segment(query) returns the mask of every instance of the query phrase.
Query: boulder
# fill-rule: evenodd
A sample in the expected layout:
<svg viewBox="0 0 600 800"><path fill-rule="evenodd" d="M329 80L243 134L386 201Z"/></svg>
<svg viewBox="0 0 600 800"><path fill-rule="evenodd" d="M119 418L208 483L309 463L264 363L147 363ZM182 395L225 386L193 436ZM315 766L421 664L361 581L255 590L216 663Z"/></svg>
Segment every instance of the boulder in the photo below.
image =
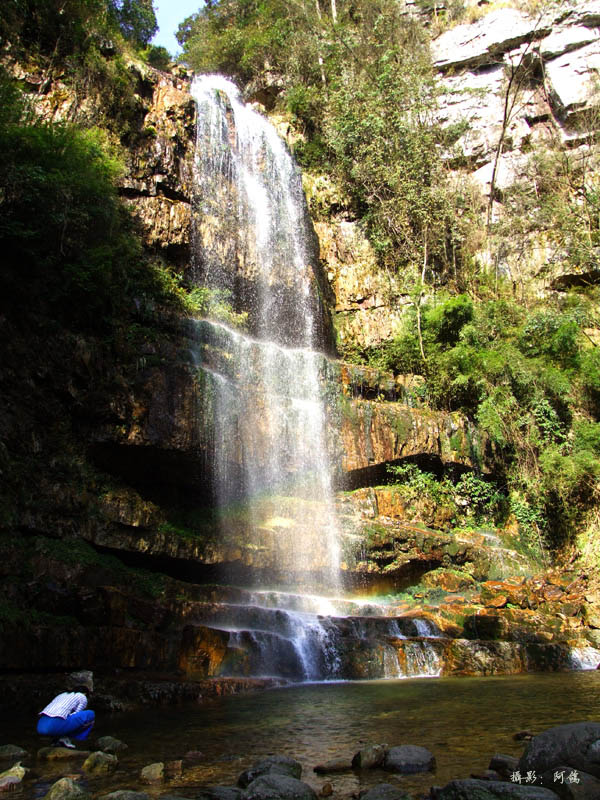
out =
<svg viewBox="0 0 600 800"><path fill-rule="evenodd" d="M499 781L504 780L502 776L494 770L487 769L480 773L471 773L470 778L487 781Z"/></svg>
<svg viewBox="0 0 600 800"><path fill-rule="evenodd" d="M501 754L494 754L490 761L488 769L496 772L502 780L510 780L510 776L518 770L518 758L513 756Z"/></svg>
<svg viewBox="0 0 600 800"><path fill-rule="evenodd" d="M166 778L170 780L181 777L183 773L183 761L184 760L180 759L165 762L164 769L164 773Z"/></svg>
<svg viewBox="0 0 600 800"><path fill-rule="evenodd" d="M359 792L359 800L408 800L408 796L397 786L385 783L381 783L363 792Z"/></svg>
<svg viewBox="0 0 600 800"><path fill-rule="evenodd" d="M128 749L128 745L118 739L111 736L105 736L97 739L97 745L100 750L106 753L116 754L125 750Z"/></svg>
<svg viewBox="0 0 600 800"><path fill-rule="evenodd" d="M280 755L274 755L262 759L240 775L238 779L238 786L242 788L246 788L259 777L268 774L274 774L287 776L296 779L300 779L302 771L302 767L300 763L288 756Z"/></svg>
<svg viewBox="0 0 600 800"><path fill-rule="evenodd" d="M140 775L140 780L142 783L149 784L161 782L164 778L164 762L156 762L142 768Z"/></svg>
<svg viewBox="0 0 600 800"><path fill-rule="evenodd" d="M542 787L517 783L489 781L472 779L452 781L442 788L436 788L432 790L431 796L433 800L558 800L558 795L549 789Z"/></svg>
<svg viewBox="0 0 600 800"><path fill-rule="evenodd" d="M372 768L382 764L386 755L386 745L377 744L375 745L370 745L362 749L355 754L352 760L352 767L362 769Z"/></svg>
<svg viewBox="0 0 600 800"><path fill-rule="evenodd" d="M314 772L320 774L340 772L348 771L352 769L352 764L349 759L339 758L329 760L321 764L319 764L314 767Z"/></svg>
<svg viewBox="0 0 600 800"><path fill-rule="evenodd" d="M191 750L186 752L183 758L183 763L187 766L195 765L201 763L205 759L204 753L198 750Z"/></svg>
<svg viewBox="0 0 600 800"><path fill-rule="evenodd" d="M0 760L4 760L23 759L28 757L29 753L21 747L10 744L6 745L0 746Z"/></svg>
<svg viewBox="0 0 600 800"><path fill-rule="evenodd" d="M548 61L544 68L549 83L550 95L559 112L566 115L572 112L598 104L597 90L595 86L594 77L600 65L600 43L595 36L593 42L574 51L570 52Z"/></svg>
<svg viewBox="0 0 600 800"><path fill-rule="evenodd" d="M542 785L549 787L563 800L600 800L600 779L579 770L574 770L567 766L559 765L541 775Z"/></svg>
<svg viewBox="0 0 600 800"><path fill-rule="evenodd" d="M189 800L189 799L183 796L170 794L162 794L164 795L160 795L160 800Z"/></svg>
<svg viewBox="0 0 600 800"><path fill-rule="evenodd" d="M308 784L287 775L276 773L269 773L256 778L245 790L241 796L241 800L316 800L317 796L313 789Z"/></svg>
<svg viewBox="0 0 600 800"><path fill-rule="evenodd" d="M116 756L102 751L98 751L90 754L84 762L82 766L83 771L91 775L108 775L115 771L118 764L118 760Z"/></svg>
<svg viewBox="0 0 600 800"><path fill-rule="evenodd" d="M596 40L597 36L595 32L584 25L563 24L555 27L548 36L543 39L540 45L540 56L546 61L587 45Z"/></svg>
<svg viewBox="0 0 600 800"><path fill-rule="evenodd" d="M458 25L443 33L432 42L431 48L434 65L440 70L473 67L494 64L502 61L502 54L534 38L539 38L550 32L551 28L542 28L536 20L513 8L501 8L487 14L475 23Z"/></svg>
<svg viewBox="0 0 600 800"><path fill-rule="evenodd" d="M133 790L116 790L116 791L100 796L97 800L149 800L149 795L146 793Z"/></svg>
<svg viewBox="0 0 600 800"><path fill-rule="evenodd" d="M21 781L23 780L29 770L22 766L20 762L16 762L13 766L6 770L0 773L0 779L3 778L13 777Z"/></svg>
<svg viewBox="0 0 600 800"><path fill-rule="evenodd" d="M428 771L435 769L435 757L429 750L421 746L409 745L401 745L387 750L383 764L384 769L392 772L396 772L406 774Z"/></svg>
<svg viewBox="0 0 600 800"><path fill-rule="evenodd" d="M38 750L37 755L38 760L44 760L51 761L64 760L85 759L90 755L90 751L87 751L62 747L45 747Z"/></svg>
<svg viewBox="0 0 600 800"><path fill-rule="evenodd" d="M199 793L195 794L195 800L239 800L242 796L242 790L235 787L230 787L221 786L203 787Z"/></svg>
<svg viewBox="0 0 600 800"><path fill-rule="evenodd" d="M535 771L538 775L552 769L557 765L564 765L590 774L596 777L600 777L600 723L590 722L581 722L562 725L544 731L533 738L519 761L518 768L521 773L525 774L529 771Z"/></svg>
<svg viewBox="0 0 600 800"><path fill-rule="evenodd" d="M162 794L164 795L160 795L160 800L189 800L183 796L170 794Z"/></svg>
<svg viewBox="0 0 600 800"><path fill-rule="evenodd" d="M66 679L66 685L69 690L76 691L80 687L86 687L89 693L94 692L93 672L89 670L79 670L81 671L76 671L69 674Z"/></svg>
<svg viewBox="0 0 600 800"><path fill-rule="evenodd" d="M50 788L45 796L45 800L90 800L90 795L81 788L76 781L71 778L65 777L55 782Z"/></svg>

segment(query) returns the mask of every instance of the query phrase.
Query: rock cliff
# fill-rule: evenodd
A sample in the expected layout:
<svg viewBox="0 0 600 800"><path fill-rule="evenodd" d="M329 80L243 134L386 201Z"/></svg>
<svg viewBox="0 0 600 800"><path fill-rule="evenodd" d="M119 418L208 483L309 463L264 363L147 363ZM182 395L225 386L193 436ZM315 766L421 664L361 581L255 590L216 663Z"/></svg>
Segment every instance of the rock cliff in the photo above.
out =
<svg viewBox="0 0 600 800"><path fill-rule="evenodd" d="M100 340L61 333L51 342L43 332L27 340L14 324L0 320L16 348L1 369L11 385L0 424L6 449L19 453L19 474L11 475L12 507L2 539L2 575L19 577L2 591L9 612L0 619L0 670L68 669L85 663L103 669L155 670L194 679L252 672L252 637L239 644L222 627L230 605L253 604L250 596L212 585L260 576L277 577L274 554L282 561L281 519L258 525L232 513L225 535L215 524L206 426L200 424L207 389L197 379L195 330L188 319L160 318L152 331L131 331L108 352ZM427 645L434 667L448 674L486 674L535 668L570 669L575 650L594 660L598 641L593 600L585 599L583 586L545 571L539 581L527 576L539 568L515 548L510 532L457 530L448 504L411 499L388 484L388 466L409 459L439 472L485 471L486 442L465 416L423 408L416 376L397 377L330 360L327 367L330 456L337 467L338 508L343 532L343 579L346 586L381 593L414 590L392 613L403 622L395 636L364 613L362 647L342 651L347 676L381 677L392 649L404 665ZM590 146L580 120L597 107L592 75L599 59L600 10L592 3L582 3L536 20L511 9L501 9L470 25L452 28L433 42L432 49L444 91L439 114L444 124L469 123L447 156L452 169L470 174L486 194L497 154L496 188L500 191L521 176L532 149L558 137L572 151ZM163 73L132 61L127 67L135 84L133 121L125 141L126 170L120 181L120 193L134 213L146 248L183 276L193 271L195 110L185 70ZM305 186L335 307L340 339L350 346L369 347L393 336L409 300L398 277L380 273L359 220L350 218L331 183L306 177ZM60 76L48 79L13 63L13 74L32 88L36 111L47 120L95 121L93 99L77 96ZM293 549L282 553L286 568L307 584L322 564L319 536L301 565ZM506 75L524 73L518 102L505 127ZM330 633L343 639L350 623L334 618ZM445 635L434 643L420 635L429 623Z"/></svg>
<svg viewBox="0 0 600 800"><path fill-rule="evenodd" d="M479 213L488 203L494 179L493 221L504 218L503 193L520 183L531 186L531 164L543 154L568 152L573 163L589 167L595 157L594 133L600 126L597 119L600 100L596 77L600 49L599 8L595 2L575 2L548 5L546 12L531 16L513 7L492 8L482 4L476 22L459 24L432 38L431 53L437 74L438 118L453 142L443 156L454 179ZM335 312L340 346L366 350L394 336L412 299L401 277L376 270L374 254L359 220L349 213L343 197L325 176L306 176L305 187L315 219L323 258L335 296ZM496 269L517 283L527 282L538 291L565 288L594 278L580 274L542 231L515 236L513 242L506 234L496 246L482 233L477 259L483 267ZM485 212L480 223L485 228Z"/></svg>
<svg viewBox="0 0 600 800"><path fill-rule="evenodd" d="M595 2L568 2L549 6L533 17L511 7L492 10L474 23L457 25L432 40L431 49L434 65L439 72L440 98L439 119L446 128L464 129L445 156L457 175L469 175L487 203L491 193L497 201L491 217L496 220L503 218L503 193L520 182L531 183L531 163L546 152L568 151L572 162L584 164L594 157L594 135L598 127L597 112L600 101L596 76L600 55L600 10ZM573 285L578 279L562 254L551 247L543 234L533 232L527 241L504 247L498 268L517 281L536 280L540 289ZM483 251L480 255L483 264L490 255Z"/></svg>

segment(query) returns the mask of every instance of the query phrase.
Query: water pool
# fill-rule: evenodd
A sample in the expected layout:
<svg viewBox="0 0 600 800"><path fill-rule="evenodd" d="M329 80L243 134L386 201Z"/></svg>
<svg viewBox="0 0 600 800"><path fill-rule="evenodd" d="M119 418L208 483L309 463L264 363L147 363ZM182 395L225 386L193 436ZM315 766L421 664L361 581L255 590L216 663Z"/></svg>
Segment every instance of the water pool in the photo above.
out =
<svg viewBox="0 0 600 800"><path fill-rule="evenodd" d="M335 797L346 797L379 781L399 782L417 797L427 792L430 786L485 769L493 752L521 755L522 744L513 740L513 734L523 728L537 732L561 723L600 719L600 671L473 678L442 678L346 683L306 684L245 695L219 698L202 705L155 708L138 712L98 715L97 736L112 734L130 746L120 758L119 771L110 778L89 780L89 787L94 793L135 786L139 769L148 762L179 759L190 749L203 752L200 763L185 770L183 776L152 792L193 796L197 786L216 784L234 785L238 775L256 759L271 753L289 754L303 763L303 778L318 790L329 779L333 785ZM430 748L438 759L436 773L397 778L379 770L319 776L312 771L316 764L337 756L352 756L364 743L415 744ZM0 719L0 742L19 744L34 752L41 744L33 732L34 719ZM25 792L39 796L48 788L45 780Z"/></svg>

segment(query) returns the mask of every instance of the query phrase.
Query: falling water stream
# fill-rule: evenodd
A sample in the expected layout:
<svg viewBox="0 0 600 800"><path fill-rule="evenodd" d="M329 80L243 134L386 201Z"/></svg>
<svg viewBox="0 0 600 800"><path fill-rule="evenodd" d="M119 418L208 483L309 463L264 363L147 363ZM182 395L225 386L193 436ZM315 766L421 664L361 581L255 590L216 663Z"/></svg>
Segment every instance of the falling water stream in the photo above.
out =
<svg viewBox="0 0 600 800"><path fill-rule="evenodd" d="M198 195L197 256L206 288L228 294L234 304L248 312L252 335L207 319L200 324L204 346L202 367L210 378L214 431L211 460L215 476L216 507L225 511L232 502L242 503L247 512L248 531L267 525L284 541L278 566L282 578L293 584L293 574L312 548L317 548L316 571L332 593L339 591L339 537L334 509L320 372L323 366L322 311L316 290L315 257L310 245L311 233L299 172L275 129L259 114L241 102L236 87L221 76L197 77L192 88L198 107L197 173Z"/></svg>
<svg viewBox="0 0 600 800"><path fill-rule="evenodd" d="M247 329L240 330L210 314L197 322L197 363L204 382L204 420L209 419L208 451L221 538L236 544L236 535L246 549L259 554L262 570L252 563L247 575L253 575L242 603L219 603L203 611L197 622L228 633L229 674L242 670L254 675L275 675L294 680L337 680L345 677L347 667L342 654L346 641L381 639L379 677L440 673L439 657L421 640L406 647L406 666L401 669L396 648L386 640L410 637L381 606L355 604L344 598L340 578L340 535L334 506L325 401L327 324L319 293L317 250L299 172L282 139L266 119L241 101L237 87L220 75L197 76L192 89L198 108L196 171L196 276L218 304L225 295L236 311L247 312Z"/></svg>
<svg viewBox="0 0 600 800"><path fill-rule="evenodd" d="M208 384L203 417L210 419L211 437L209 455L222 536L231 537L235 515L237 535L257 550L269 547L268 578L255 579L256 589L273 589L265 580L278 585L277 600L256 592L245 607L221 606L210 624L229 631L229 649L246 652L245 669L254 674L272 674L303 680L340 677L335 626L315 608L297 602L303 590L330 597L319 601L331 614L336 612L334 599L340 595L340 536L335 515L323 396L325 330L323 310L319 298L314 241L299 172L280 137L266 119L241 101L236 86L219 75L196 77L192 89L198 108L196 172L197 188L196 256L199 279L221 303L223 296L248 315L248 330L241 331L211 317L198 322L198 365Z"/></svg>

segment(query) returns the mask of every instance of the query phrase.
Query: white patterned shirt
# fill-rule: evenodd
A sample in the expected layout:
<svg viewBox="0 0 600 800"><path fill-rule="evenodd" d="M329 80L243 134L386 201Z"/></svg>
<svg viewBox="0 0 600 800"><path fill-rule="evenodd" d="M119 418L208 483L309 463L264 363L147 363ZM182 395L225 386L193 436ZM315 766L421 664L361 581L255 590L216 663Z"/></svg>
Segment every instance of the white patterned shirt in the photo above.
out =
<svg viewBox="0 0 600 800"><path fill-rule="evenodd" d="M73 692L64 692L55 697L40 713L50 717L59 717L65 719L71 714L82 710L87 707L87 698L83 693Z"/></svg>

